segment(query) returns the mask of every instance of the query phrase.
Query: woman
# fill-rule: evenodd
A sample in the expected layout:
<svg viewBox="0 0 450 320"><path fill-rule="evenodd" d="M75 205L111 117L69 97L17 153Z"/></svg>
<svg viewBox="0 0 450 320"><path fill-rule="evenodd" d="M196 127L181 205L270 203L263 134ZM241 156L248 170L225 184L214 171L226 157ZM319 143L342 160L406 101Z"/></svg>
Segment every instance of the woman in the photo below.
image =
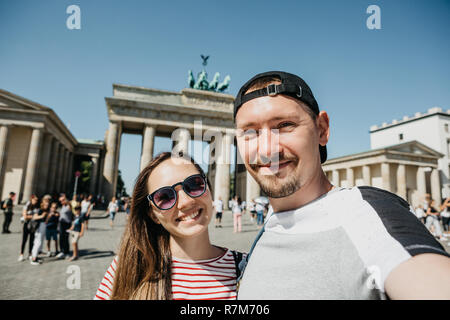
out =
<svg viewBox="0 0 450 320"><path fill-rule="evenodd" d="M213 212L212 198L210 188L203 170L191 159L171 158L171 153L166 152L155 157L147 167L138 176L131 201L131 210L126 229L121 243L120 252L109 268L96 294L95 299L235 299L236 295L236 263L242 259L242 254L212 245L209 239L208 228Z"/></svg>
<svg viewBox="0 0 450 320"><path fill-rule="evenodd" d="M31 261L30 261L32 265L38 265L43 262L38 259L38 255L42 248L42 247L46 233L46 223L45 225L46 218L49 213L50 209L50 202L47 200L41 202L40 209L38 213L34 213L32 220L37 224L32 251L32 257Z"/></svg>
<svg viewBox="0 0 450 320"><path fill-rule="evenodd" d="M81 215L85 223L86 231L88 228L88 223L93 204L92 200L93 196L91 194L87 197L83 197L83 199L81 203Z"/></svg>
<svg viewBox="0 0 450 320"><path fill-rule="evenodd" d="M46 229L47 251L47 257L51 257L52 256L51 249L51 240L55 241L54 242L55 247L55 251L53 255L56 255L59 250L58 249L58 233L57 229L59 220L59 212L57 211L58 203L54 202L52 203L51 204L49 214L47 215L46 222Z"/></svg>
<svg viewBox="0 0 450 320"><path fill-rule="evenodd" d="M37 223L32 221L33 215L39 212L39 200L36 195L32 195L29 201L25 205L22 213L23 221L24 221L23 226L23 231L21 247L20 255L17 261L25 261L24 255L24 251L28 239L29 241L28 249L29 255L29 259L31 259L33 243L34 243L34 236Z"/></svg>
<svg viewBox="0 0 450 320"><path fill-rule="evenodd" d="M444 230L444 233L449 234L450 232L450 197L449 197L445 199L444 203L440 206L441 212L442 222Z"/></svg>
<svg viewBox="0 0 450 320"><path fill-rule="evenodd" d="M69 227L68 231L71 235L71 241L73 248L73 254L71 258L69 258L69 261L73 261L78 259L79 255L79 250L78 243L79 239L83 236L85 228L84 219L84 218L81 213L81 207L79 206L74 209L75 215L75 219L70 229Z"/></svg>
<svg viewBox="0 0 450 320"><path fill-rule="evenodd" d="M233 200L232 207L233 221L234 229L234 233L239 232L241 232L242 222L241 224L242 216L242 212L241 201L240 197L236 196L235 196Z"/></svg>
<svg viewBox="0 0 450 320"><path fill-rule="evenodd" d="M117 203L117 198L114 196L113 196L108 206L107 211L109 213L110 219L110 223L111 229L113 226L113 222L115 218L116 213L118 212L119 207Z"/></svg>

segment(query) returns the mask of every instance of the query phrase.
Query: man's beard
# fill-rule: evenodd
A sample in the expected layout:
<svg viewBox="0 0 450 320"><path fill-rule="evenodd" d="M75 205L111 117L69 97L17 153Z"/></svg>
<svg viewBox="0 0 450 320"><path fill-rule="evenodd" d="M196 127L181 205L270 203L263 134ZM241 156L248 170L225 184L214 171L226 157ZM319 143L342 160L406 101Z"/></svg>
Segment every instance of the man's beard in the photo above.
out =
<svg viewBox="0 0 450 320"><path fill-rule="evenodd" d="M296 173L294 169L292 173L291 173L286 176L286 178L281 181L278 172L273 175L264 175L258 174L259 166L254 164L249 164L250 168L252 169L255 174L254 178L256 182L260 185L260 187L267 196L271 198L281 198L286 197L294 193L301 188L301 182ZM295 168L297 168L298 162L298 158L294 163L296 164ZM280 159L280 161L286 160L288 159Z"/></svg>

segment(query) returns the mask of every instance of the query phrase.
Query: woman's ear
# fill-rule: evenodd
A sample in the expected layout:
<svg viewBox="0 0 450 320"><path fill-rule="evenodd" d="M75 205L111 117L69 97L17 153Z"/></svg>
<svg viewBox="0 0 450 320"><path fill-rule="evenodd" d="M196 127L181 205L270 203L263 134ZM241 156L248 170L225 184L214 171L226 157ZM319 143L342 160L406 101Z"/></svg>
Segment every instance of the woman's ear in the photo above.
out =
<svg viewBox="0 0 450 320"><path fill-rule="evenodd" d="M157 224L161 224L160 222L153 211L152 208L149 208L148 213L148 215L152 220L154 222Z"/></svg>

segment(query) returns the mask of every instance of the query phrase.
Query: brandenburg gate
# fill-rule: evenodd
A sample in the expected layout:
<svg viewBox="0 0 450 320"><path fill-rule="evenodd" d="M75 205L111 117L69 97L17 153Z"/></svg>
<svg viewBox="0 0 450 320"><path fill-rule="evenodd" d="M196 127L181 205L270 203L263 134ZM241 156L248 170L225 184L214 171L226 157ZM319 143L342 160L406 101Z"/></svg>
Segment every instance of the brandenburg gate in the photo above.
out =
<svg viewBox="0 0 450 320"><path fill-rule="evenodd" d="M122 133L142 134L142 150L140 159L136 159L136 165L140 164L140 171L152 160L155 136L171 137L173 144L173 153L181 151L187 154L189 143L192 138L209 142L210 150L208 162L209 167L208 174L213 190L214 199L221 197L226 207L230 196L230 181L231 147L234 143L233 107L234 97L228 94L216 92L186 88L178 92L167 91L133 86L113 84L113 96L105 98L109 122L109 127L105 137L106 151L103 170L103 193L106 199L110 199L115 193L118 175L118 167L121 138Z"/></svg>

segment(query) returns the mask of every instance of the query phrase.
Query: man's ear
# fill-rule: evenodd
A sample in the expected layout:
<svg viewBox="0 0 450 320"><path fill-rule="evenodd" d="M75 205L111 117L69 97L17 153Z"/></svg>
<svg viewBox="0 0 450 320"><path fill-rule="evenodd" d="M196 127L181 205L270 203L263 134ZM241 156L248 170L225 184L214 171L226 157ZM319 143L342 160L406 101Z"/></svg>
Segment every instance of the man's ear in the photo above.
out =
<svg viewBox="0 0 450 320"><path fill-rule="evenodd" d="M328 142L329 138L329 119L328 114L324 111L320 111L317 117L316 121L317 127L319 130L319 143L321 146L325 146Z"/></svg>

